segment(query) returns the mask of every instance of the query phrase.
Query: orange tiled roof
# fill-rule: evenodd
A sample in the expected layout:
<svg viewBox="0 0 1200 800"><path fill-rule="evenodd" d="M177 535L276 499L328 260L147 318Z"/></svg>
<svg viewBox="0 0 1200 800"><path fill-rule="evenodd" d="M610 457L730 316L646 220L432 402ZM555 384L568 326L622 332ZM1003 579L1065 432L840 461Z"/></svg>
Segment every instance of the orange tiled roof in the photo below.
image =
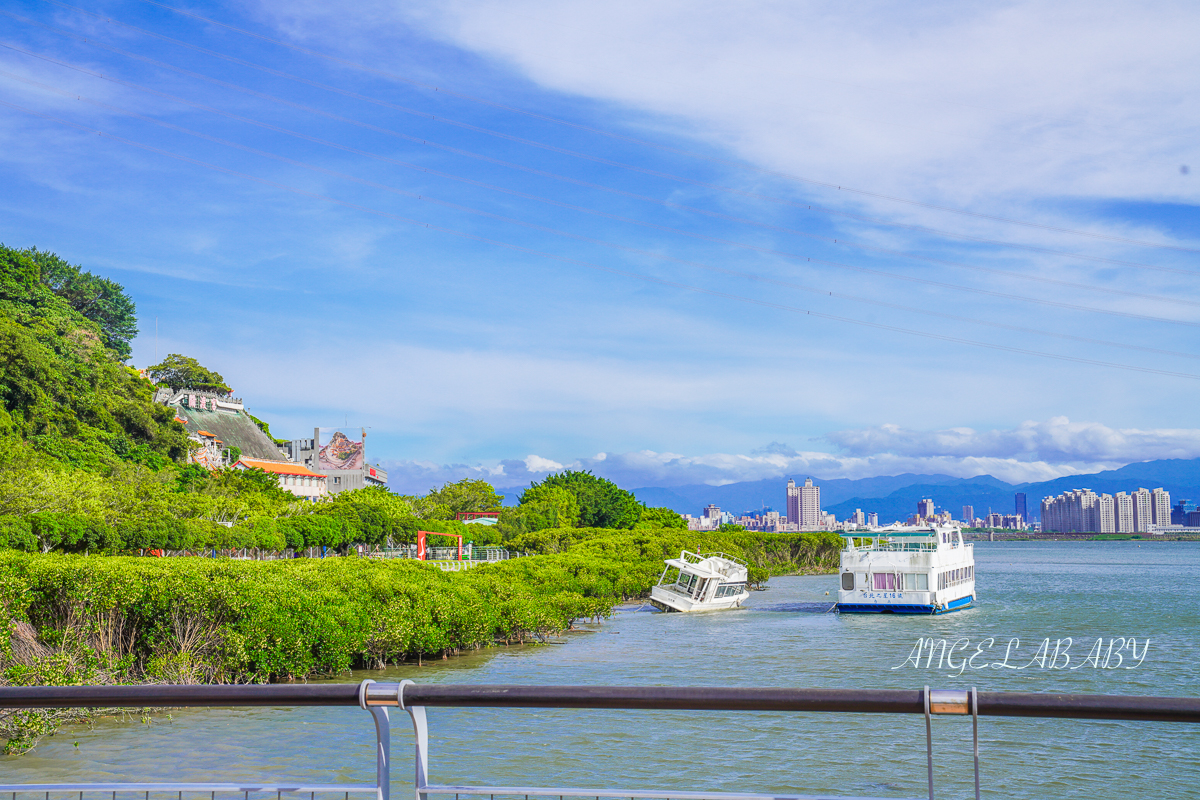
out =
<svg viewBox="0 0 1200 800"><path fill-rule="evenodd" d="M203 436L214 437L215 439L215 435L205 430L199 430L196 435Z"/></svg>
<svg viewBox="0 0 1200 800"><path fill-rule="evenodd" d="M302 465L289 462L243 457L237 463L249 468L256 468L275 474L305 476L324 478L324 476L314 472Z"/></svg>

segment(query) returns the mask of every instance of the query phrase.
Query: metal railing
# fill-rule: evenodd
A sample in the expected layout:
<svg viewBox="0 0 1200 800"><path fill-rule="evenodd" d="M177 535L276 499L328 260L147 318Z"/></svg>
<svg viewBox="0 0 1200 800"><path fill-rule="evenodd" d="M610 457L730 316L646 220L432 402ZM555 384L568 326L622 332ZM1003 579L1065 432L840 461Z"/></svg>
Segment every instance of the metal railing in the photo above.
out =
<svg viewBox="0 0 1200 800"><path fill-rule="evenodd" d="M390 722L388 709L394 707L408 713L415 733L415 800L445 795L537 797L658 798L665 800L816 800L815 796L632 789L617 787L573 788L438 784L428 783L429 746L426 707L545 708L806 712L923 714L926 728L928 797L934 799L932 715L971 715L973 724L976 798L980 794L978 718L984 716L1184 722L1200 723L1200 698L983 692L969 691L774 688L468 685L418 685L408 681L385 684L367 680L360 684L288 685L211 685L0 687L0 708L291 706L358 706L371 713L376 729L376 784L116 783L0 784L0 790L18 800L23 793L71 792L83 800L85 793L140 792L202 793L237 792L249 799L249 793L310 794L374 795L375 800L390 800Z"/></svg>
<svg viewBox="0 0 1200 800"><path fill-rule="evenodd" d="M742 566L747 566L747 562L742 558L717 551L704 553L694 553L690 551L682 551L681 555L681 559L688 563L699 563L706 559L713 557L718 557L732 562Z"/></svg>

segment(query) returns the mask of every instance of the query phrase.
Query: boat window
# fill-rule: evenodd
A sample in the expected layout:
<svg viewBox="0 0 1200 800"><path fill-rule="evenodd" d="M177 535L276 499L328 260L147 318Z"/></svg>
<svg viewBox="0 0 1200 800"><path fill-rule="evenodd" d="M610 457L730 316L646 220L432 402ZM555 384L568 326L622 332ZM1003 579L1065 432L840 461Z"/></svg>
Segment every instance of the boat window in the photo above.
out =
<svg viewBox="0 0 1200 800"><path fill-rule="evenodd" d="M679 592L686 594L690 594L690 591L698 576L681 573L676 585Z"/></svg>
<svg viewBox="0 0 1200 800"><path fill-rule="evenodd" d="M925 573L918 573L916 576L916 584L915 589L921 591L927 591L929 587L928 575Z"/></svg>
<svg viewBox="0 0 1200 800"><path fill-rule="evenodd" d="M841 588L846 591L853 590L855 585L854 574L849 572L847 572L842 574L841 579Z"/></svg>
<svg viewBox="0 0 1200 800"><path fill-rule="evenodd" d="M895 573L873 573L873 588L877 591L895 591L896 588Z"/></svg>

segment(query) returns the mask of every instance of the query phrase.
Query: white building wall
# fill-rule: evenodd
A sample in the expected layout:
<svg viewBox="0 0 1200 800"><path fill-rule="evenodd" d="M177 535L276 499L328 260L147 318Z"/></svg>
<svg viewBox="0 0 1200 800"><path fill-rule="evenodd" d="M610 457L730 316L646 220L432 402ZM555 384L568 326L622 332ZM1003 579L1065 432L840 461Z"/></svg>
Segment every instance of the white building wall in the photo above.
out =
<svg viewBox="0 0 1200 800"><path fill-rule="evenodd" d="M1134 521L1133 497L1123 492L1118 492L1114 497L1114 512L1116 531L1121 533L1130 532L1135 532Z"/></svg>

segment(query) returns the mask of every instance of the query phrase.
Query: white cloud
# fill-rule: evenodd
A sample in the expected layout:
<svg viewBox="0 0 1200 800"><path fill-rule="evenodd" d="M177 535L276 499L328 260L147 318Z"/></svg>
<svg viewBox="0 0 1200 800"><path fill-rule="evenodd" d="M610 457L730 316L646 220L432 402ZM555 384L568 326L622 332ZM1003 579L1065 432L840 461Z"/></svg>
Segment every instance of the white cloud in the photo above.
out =
<svg viewBox="0 0 1200 800"><path fill-rule="evenodd" d="M426 491L425 483L481 476L502 488L523 487L561 469L590 470L627 488L700 484L717 485L799 475L850 479L899 474L940 474L963 478L987 475L1012 483L1034 482L1116 468L1132 462L1171 458L1200 458L1200 429L1156 430L1114 429L1099 423L1073 423L1061 416L1044 422L1028 422L1012 430L975 431L965 428L921 432L888 425L833 433L824 438L846 450L843 454L799 452L778 441L747 454L713 453L694 456L648 450L620 453L604 453L564 463L532 455L523 460L502 461L493 467L454 465L439 466L428 462L383 462L391 470L390 481L397 491Z"/></svg>
<svg viewBox="0 0 1200 800"><path fill-rule="evenodd" d="M887 453L903 457L983 457L1026 461L1041 460L1070 463L1118 462L1125 463L1143 460L1200 457L1200 429L1117 429L1095 422L1072 422L1066 417L1055 417L1044 422L1026 421L1014 429L978 431L968 428L955 428L933 431L917 431L890 424L867 428L838 431L822 437L852 455Z"/></svg>
<svg viewBox="0 0 1200 800"><path fill-rule="evenodd" d="M524 461L525 467L530 473L557 471L562 469L563 465L555 461L531 454Z"/></svg>
<svg viewBox="0 0 1200 800"><path fill-rule="evenodd" d="M1180 174L1179 165L1195 158L1192 131L1200 121L1200 109L1179 100L1193 93L1200 57L1192 33L1200 23L1196 4L1177 2L1150 7L1122 2L978 3L931 9L885 0L864 4L747 2L703 4L674 0L611 0L548 4L531 0L463 0L356 4L351 20L334 7L263 2L288 32L319 38L353 37L355 15L376 34L375 50L389 20L395 32L413 28L503 64L547 89L608 102L653 116L655 126L720 146L755 164L901 196L1002 204L1006 198L1125 197L1195 200L1198 186Z"/></svg>

